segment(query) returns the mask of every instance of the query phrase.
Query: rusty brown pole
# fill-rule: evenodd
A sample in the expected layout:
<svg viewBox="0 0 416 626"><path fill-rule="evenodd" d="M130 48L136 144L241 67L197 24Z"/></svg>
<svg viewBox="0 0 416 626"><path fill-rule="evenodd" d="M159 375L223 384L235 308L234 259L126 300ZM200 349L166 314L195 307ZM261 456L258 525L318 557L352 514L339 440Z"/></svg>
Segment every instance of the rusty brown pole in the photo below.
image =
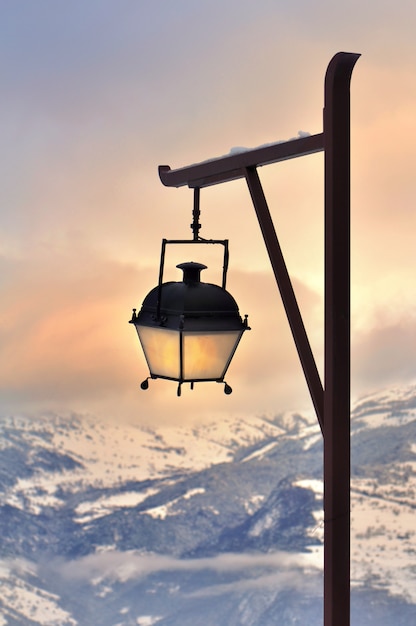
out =
<svg viewBox="0 0 416 626"><path fill-rule="evenodd" d="M325 362L324 385L324 626L349 626L350 622L350 82L352 71L360 55L339 53L331 61L328 67L325 80L324 135L325 169Z"/></svg>
<svg viewBox="0 0 416 626"><path fill-rule="evenodd" d="M324 439L324 626L349 626L350 622L350 87L351 73L360 54L340 52L334 56L328 67L325 79L325 100L323 133L271 145L173 170L168 166L159 166L159 177L165 186L200 188L245 177L247 183L299 356ZM314 153L323 150L325 154L324 162L325 172L325 358L324 387L321 382L266 200L257 171L257 167Z"/></svg>

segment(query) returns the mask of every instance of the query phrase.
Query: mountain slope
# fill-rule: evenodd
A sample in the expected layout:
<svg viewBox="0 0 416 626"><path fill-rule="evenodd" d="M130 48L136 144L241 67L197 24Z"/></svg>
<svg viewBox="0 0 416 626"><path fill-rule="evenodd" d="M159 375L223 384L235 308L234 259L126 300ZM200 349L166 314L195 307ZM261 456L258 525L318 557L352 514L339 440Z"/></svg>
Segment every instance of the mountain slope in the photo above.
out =
<svg viewBox="0 0 416 626"><path fill-rule="evenodd" d="M266 418L233 419L192 428L148 429L132 426L115 426L79 416L65 418L50 416L32 420L21 417L5 417L0 420L0 530L2 538L0 569L0 624L86 625L216 625L320 624L322 620L322 439L314 419L296 413ZM416 388L411 387L368 396L356 404L352 416L352 615L353 626L409 624L416 605L415 540L414 524L416 457Z"/></svg>

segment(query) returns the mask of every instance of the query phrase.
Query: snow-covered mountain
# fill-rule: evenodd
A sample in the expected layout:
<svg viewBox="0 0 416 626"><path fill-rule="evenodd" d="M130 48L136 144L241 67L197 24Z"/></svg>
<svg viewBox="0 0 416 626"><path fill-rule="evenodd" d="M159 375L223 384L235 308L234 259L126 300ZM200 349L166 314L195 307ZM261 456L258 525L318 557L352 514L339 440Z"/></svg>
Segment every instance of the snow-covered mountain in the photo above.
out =
<svg viewBox="0 0 416 626"><path fill-rule="evenodd" d="M81 416L40 418L4 417L0 419L0 625L89 626L153 626L220 626L317 625L322 623L322 443L315 417L289 413L272 417L230 418L222 422L182 428L150 428L105 423ZM355 406L352 418L353 477L352 486L352 626L396 626L413 624L416 611L415 523L416 453L416 386L366 396Z"/></svg>

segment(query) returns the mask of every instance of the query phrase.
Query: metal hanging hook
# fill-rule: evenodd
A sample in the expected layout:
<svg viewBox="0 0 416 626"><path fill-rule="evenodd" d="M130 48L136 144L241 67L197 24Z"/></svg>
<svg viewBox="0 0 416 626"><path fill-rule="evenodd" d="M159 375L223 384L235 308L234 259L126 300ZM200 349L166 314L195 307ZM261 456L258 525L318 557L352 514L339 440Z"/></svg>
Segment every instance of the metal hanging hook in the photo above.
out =
<svg viewBox="0 0 416 626"><path fill-rule="evenodd" d="M199 241L199 231L202 225L199 223L200 211L200 188L195 186L194 191L194 202L192 216L193 214L193 221L190 226L193 232L193 241Z"/></svg>

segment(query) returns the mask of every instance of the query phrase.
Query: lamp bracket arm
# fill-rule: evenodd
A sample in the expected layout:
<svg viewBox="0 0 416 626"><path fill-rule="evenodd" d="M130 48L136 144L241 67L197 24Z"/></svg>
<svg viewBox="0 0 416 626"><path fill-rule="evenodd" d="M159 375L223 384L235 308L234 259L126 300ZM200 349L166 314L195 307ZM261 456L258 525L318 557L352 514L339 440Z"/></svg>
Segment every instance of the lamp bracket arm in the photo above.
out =
<svg viewBox="0 0 416 626"><path fill-rule="evenodd" d="M245 177L245 168L262 166L322 151L324 150L324 141L323 132L312 135L305 136L262 146L235 154L231 154L192 165L172 170L169 165L160 165L158 169L160 179L163 185L170 187L176 187L187 186L193 188L197 187L201 188L238 179Z"/></svg>

